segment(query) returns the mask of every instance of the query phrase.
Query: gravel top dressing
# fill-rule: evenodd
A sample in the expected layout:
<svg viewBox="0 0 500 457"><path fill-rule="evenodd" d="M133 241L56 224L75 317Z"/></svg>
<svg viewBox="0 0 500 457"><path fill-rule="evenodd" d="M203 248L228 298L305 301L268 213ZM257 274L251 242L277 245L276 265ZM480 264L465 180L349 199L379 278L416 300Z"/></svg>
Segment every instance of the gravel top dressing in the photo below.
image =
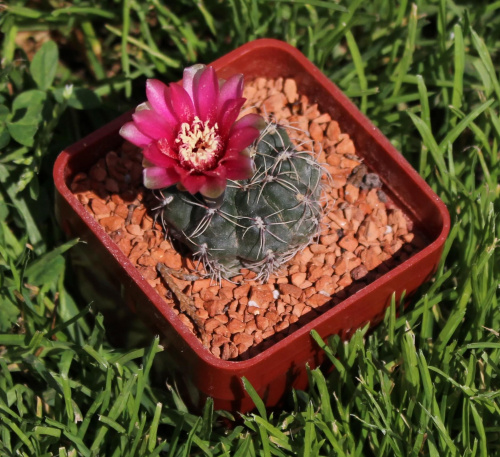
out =
<svg viewBox="0 0 500 457"><path fill-rule="evenodd" d="M323 202L325 209L321 234L317 241L295 255L281 270L264 284L254 279L257 274L244 269L230 281L223 279L219 284L204 276L201 266L166 239L162 226L153 209L159 206L158 193L154 194L142 186L142 155L139 149L127 143L93 165L89 171L75 176L70 187L79 200L101 225L143 276L159 293L212 354L225 360L243 360L251 357L355 292L407 259L426 244L419 234L413 232L413 223L392 201L385 192L379 176L369 170L356 150L354 142L327 113L323 113L303 95L298 94L294 79L267 80L260 78L245 85L244 94L247 100L243 113L255 112L271 118L288 128L289 136L299 149L311 151L328 173L323 176Z"/></svg>

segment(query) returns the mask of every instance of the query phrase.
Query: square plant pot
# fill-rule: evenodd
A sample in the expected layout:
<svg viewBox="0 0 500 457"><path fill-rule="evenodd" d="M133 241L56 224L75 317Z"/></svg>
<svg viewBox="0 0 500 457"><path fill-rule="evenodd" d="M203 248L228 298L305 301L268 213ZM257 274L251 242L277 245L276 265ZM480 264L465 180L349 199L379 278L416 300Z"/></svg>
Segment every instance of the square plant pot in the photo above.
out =
<svg viewBox="0 0 500 457"><path fill-rule="evenodd" d="M63 151L55 162L54 175L56 190L56 213L61 226L68 237L78 237L86 243L79 250L75 268L86 272L90 296L105 296L117 314L130 305L140 319L153 325L161 335L170 359L177 368L179 378L178 385L186 386L192 403L201 407L207 397L213 397L216 408L244 412L253 408L253 403L244 390L241 378L246 377L269 407L276 405L291 388L304 389L307 385L306 363L313 369L323 361L323 354L309 334L313 328L325 339L335 333L346 339L359 327L380 322L393 294L399 299L404 291L408 296L433 274L440 258L450 223L446 207L418 174L382 134L337 87L295 48L278 40L262 39L246 44L212 63L220 78L227 78L236 73L243 73L246 81L261 78L295 78L299 92L306 95L311 103L317 103L320 110L338 122L343 132L349 134L365 164L382 179L385 191L426 239L426 244L415 254L371 283L349 295L337 305L328 307L324 312L251 358L239 361L227 361L217 358L208 351L139 272L99 224L85 209L70 189L71 179L79 173L86 171L109 151L119 146L123 141L118 132L122 125L131 119L131 113L127 113Z"/></svg>

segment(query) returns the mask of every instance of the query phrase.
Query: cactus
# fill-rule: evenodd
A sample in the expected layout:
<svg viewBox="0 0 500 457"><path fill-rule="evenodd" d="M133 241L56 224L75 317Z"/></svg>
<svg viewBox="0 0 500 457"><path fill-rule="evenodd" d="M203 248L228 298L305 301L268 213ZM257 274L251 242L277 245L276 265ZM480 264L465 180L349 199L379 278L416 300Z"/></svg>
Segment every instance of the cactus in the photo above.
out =
<svg viewBox="0 0 500 457"><path fill-rule="evenodd" d="M226 81L218 80L214 67L195 65L185 69L182 86L174 83L169 86L157 80L148 80L146 86L147 101L138 106L130 121L122 126L120 133L125 139L142 148L145 187L161 193L161 218L170 236L189 248L208 274L218 280L236 275L242 267L256 272L258 277L265 280L299 250L309 244L318 233L322 215L321 194L321 177L323 170L311 153L294 148L286 132L271 122L264 130L262 116L252 113L240 117L240 110L243 105L243 75L233 75Z"/></svg>
<svg viewBox="0 0 500 457"><path fill-rule="evenodd" d="M199 194L193 195L174 186L161 190L161 218L170 236L189 248L193 255L203 266L207 273L218 280L236 275L242 267L256 272L259 279L265 280L282 265L312 241L318 234L323 210L321 202L321 177L324 170L310 151L301 151L294 147L284 129L271 122L262 132L250 149L250 154L254 161L254 173L249 179L240 181L228 181L221 207L210 207Z"/></svg>

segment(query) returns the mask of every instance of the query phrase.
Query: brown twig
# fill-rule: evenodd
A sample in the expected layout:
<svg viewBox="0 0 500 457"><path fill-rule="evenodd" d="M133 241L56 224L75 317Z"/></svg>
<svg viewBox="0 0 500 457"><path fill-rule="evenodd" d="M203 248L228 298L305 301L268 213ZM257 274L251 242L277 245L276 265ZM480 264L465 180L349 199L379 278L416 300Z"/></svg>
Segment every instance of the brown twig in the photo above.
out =
<svg viewBox="0 0 500 457"><path fill-rule="evenodd" d="M193 274L184 273L182 270L176 270L166 267L168 270L170 275L178 279L185 281L195 281L201 278L200 277L199 275Z"/></svg>
<svg viewBox="0 0 500 457"><path fill-rule="evenodd" d="M132 203L133 204L128 205L128 213L127 217L125 221L125 226L129 225L131 222L133 215L134 210L139 206Z"/></svg>
<svg viewBox="0 0 500 457"><path fill-rule="evenodd" d="M196 326L201 336L203 345L208 348L208 336L204 327L204 320L199 317L196 312L197 310L193 300L185 294L182 291L176 283L173 278L184 279L184 277L181 272L174 270L159 262L157 265L157 269L170 290L176 297L179 302L180 310L190 318Z"/></svg>
<svg viewBox="0 0 500 457"><path fill-rule="evenodd" d="M360 164L352 170L352 172L348 178L347 179L347 183L359 188L362 185L364 176L367 174L368 170L367 166L364 164Z"/></svg>

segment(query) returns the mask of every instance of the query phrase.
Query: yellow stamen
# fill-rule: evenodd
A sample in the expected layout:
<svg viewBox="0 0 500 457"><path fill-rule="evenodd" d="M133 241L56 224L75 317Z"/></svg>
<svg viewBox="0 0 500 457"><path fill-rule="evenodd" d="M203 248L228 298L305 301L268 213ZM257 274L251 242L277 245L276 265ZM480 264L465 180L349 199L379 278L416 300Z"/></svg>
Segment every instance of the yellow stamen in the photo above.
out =
<svg viewBox="0 0 500 457"><path fill-rule="evenodd" d="M218 127L217 123L211 128L208 121L203 122L196 116L192 123L182 123L180 131L175 141L179 144L179 154L181 161L193 168L202 171L210 168L215 164L221 145L221 140L218 131Z"/></svg>

